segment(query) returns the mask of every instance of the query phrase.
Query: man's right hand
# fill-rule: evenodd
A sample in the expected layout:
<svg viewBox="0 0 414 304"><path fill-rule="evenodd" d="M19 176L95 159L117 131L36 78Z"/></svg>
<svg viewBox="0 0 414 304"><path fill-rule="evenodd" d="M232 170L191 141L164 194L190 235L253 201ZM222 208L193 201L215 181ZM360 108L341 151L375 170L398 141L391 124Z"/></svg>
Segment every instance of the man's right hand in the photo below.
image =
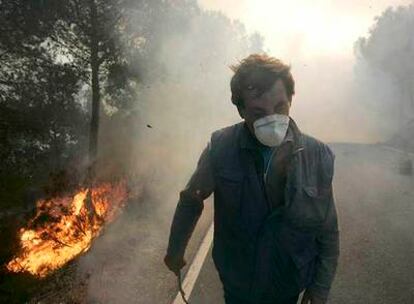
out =
<svg viewBox="0 0 414 304"><path fill-rule="evenodd" d="M176 275L178 276L179 273L182 268L186 265L186 261L181 257L180 258L174 257L172 257L168 255L167 254L164 258L164 262L170 271L171 271Z"/></svg>

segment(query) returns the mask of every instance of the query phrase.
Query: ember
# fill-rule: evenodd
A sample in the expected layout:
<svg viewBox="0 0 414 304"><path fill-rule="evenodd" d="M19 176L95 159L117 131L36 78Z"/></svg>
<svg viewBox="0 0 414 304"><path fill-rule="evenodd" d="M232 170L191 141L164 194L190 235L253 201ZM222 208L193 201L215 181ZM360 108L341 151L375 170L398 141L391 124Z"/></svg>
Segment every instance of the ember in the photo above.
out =
<svg viewBox="0 0 414 304"><path fill-rule="evenodd" d="M28 223L27 227L20 230L20 238L21 252L10 261L6 266L9 271L16 272L29 272L36 276L43 277L62 266L80 254L85 252L90 248L92 240L99 235L105 223L112 221L119 213L127 200L127 189L125 180L114 184L105 183L89 188L80 189L76 194L45 200L37 201L37 212L35 217Z"/></svg>

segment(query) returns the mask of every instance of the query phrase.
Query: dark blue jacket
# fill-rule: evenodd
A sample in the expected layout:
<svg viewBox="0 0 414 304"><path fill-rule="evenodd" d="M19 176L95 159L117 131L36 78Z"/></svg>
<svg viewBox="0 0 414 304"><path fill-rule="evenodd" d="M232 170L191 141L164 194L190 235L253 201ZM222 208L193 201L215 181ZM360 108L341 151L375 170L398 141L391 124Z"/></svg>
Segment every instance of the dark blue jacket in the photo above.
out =
<svg viewBox="0 0 414 304"><path fill-rule="evenodd" d="M322 297L327 297L335 273L339 252L338 226L332 188L334 156L328 146L317 140L300 132L292 119L289 128L290 140L283 143L277 150L271 159L267 175L263 174L262 166L257 161L257 141L250 133L243 122L212 133L211 141L200 157L197 168L186 187L180 194L180 198L172 224L168 252L171 256L182 257L189 239L203 208L203 201L214 191L214 233L213 258L225 290L251 303L267 303L297 294L306 288Z"/></svg>

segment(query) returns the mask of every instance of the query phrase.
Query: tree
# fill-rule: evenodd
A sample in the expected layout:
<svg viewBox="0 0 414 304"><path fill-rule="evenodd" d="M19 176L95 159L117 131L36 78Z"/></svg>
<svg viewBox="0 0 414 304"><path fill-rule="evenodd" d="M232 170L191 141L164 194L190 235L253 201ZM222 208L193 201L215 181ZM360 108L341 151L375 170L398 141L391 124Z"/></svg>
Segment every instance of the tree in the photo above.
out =
<svg viewBox="0 0 414 304"><path fill-rule="evenodd" d="M74 100L80 86L79 75L68 63L57 62L55 56L50 52L46 43L52 29L51 24L41 20L55 20L55 13L51 11L45 11L38 5L38 1L27 2L23 1L1 2L0 17L0 25L9 34L3 35L0 41L0 60L2 68L0 72L0 112L1 122L0 135L1 139L0 152L3 160L1 168L5 172L13 172L18 175L28 177L42 173L47 174L48 166L45 166L49 159L53 160L51 167L55 169L61 166L69 156L70 147L81 140L86 113L81 104Z"/></svg>
<svg viewBox="0 0 414 304"><path fill-rule="evenodd" d="M89 159L92 165L95 161L97 154L100 107L103 94L102 89L102 83L109 83L121 74L126 74L127 64L127 47L134 48L131 44L135 34L131 33L127 36L124 30L127 23L126 11L129 4L126 0L91 0L85 1L71 0L66 2L60 10L63 15L54 24L54 30L49 37L51 42L58 47L59 52L70 59L81 73L85 73L89 82L92 94L92 98L89 140ZM108 94L114 94L116 90L108 90ZM125 81L120 86L124 86L129 82ZM108 85L108 89L114 88Z"/></svg>
<svg viewBox="0 0 414 304"><path fill-rule="evenodd" d="M412 59L414 55L414 37L412 33L414 26L414 5L404 7L392 8L387 9L381 16L377 18L367 38L360 38L355 45L355 51L358 58L365 61L373 69L389 75L401 92L401 96L396 96L397 102L399 101L401 115L400 119L401 123L413 118L414 110L414 63Z"/></svg>
<svg viewBox="0 0 414 304"><path fill-rule="evenodd" d="M29 80L19 86L25 85L25 89L33 88L38 91L46 88L57 81L69 79L48 78L49 84L39 79L40 75L58 75L51 70L63 65L67 73L71 73L77 86L66 84L76 92L84 84L88 84L91 92L90 128L89 135L89 158L91 165L95 162L97 153L100 107L101 102L105 97L108 104L121 103L128 99L129 87L136 78L136 74L128 68L128 56L134 52L137 48L134 40L136 33L127 33L126 29L128 21L127 11L129 3L123 0L90 0L86 1L72 0L63 2L55 0L31 1L14 0L2 4L2 28L10 30L10 35L0 43L0 59L4 62L6 67L2 72L0 78L0 84L3 88L1 97L11 99L17 97L11 95L18 87L15 81L17 74L32 75L33 82ZM60 89L69 91L65 88L58 88L54 97L58 97ZM58 104L51 102L54 107Z"/></svg>
<svg viewBox="0 0 414 304"><path fill-rule="evenodd" d="M123 147L136 145L138 141L136 136L158 106L165 108L177 103L176 109L185 108L189 116L195 112L205 113L196 121L189 117L188 123L201 123L209 126L215 116L211 110L213 103L218 105L228 91L229 64L251 52L260 52L264 39L258 34L248 35L240 22L232 21L220 13L202 11L195 0L168 1L160 0L69 0L64 2L56 0L11 0L0 2L0 25L6 34L0 40L0 90L1 142L1 153L10 165L30 175L64 167L70 158L88 149L89 159L93 164L98 150L99 116L105 117L100 121L111 126L111 137L105 136L103 143L122 146L123 153L133 155L134 151ZM165 120L175 124L180 113L165 112L160 108ZM86 129L89 122L89 138ZM100 154L104 145L99 145ZM114 151L110 146L106 151ZM187 126L177 125L183 129Z"/></svg>

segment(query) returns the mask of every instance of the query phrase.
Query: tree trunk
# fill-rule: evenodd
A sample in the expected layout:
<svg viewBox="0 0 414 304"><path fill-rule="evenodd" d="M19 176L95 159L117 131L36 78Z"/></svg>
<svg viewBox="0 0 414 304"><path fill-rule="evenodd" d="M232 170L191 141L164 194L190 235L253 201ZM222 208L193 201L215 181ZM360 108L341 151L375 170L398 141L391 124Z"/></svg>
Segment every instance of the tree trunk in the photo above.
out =
<svg viewBox="0 0 414 304"><path fill-rule="evenodd" d="M94 174L94 169L97 156L98 139L99 125L100 101L99 69L100 65L98 55L97 23L97 9L96 5L95 0L90 0L89 3L90 7L91 27L91 47L90 45L91 53L91 78L92 98L91 121L90 125L89 146L89 159L91 171L91 178Z"/></svg>

